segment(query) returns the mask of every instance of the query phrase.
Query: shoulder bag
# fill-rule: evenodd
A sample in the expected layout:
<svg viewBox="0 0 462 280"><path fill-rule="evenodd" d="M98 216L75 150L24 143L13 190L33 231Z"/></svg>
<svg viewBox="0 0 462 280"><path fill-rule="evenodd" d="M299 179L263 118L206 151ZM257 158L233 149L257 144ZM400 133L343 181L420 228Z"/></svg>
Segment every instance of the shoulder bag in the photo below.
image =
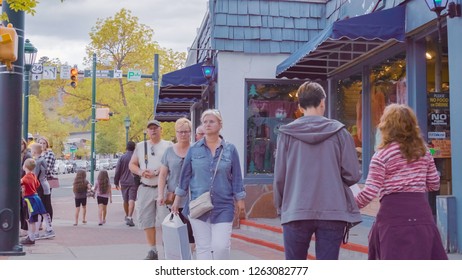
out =
<svg viewBox="0 0 462 280"><path fill-rule="evenodd" d="M58 177L50 176L47 179L48 183L49 181L50 188L59 188L59 186L60 186Z"/></svg>
<svg viewBox="0 0 462 280"><path fill-rule="evenodd" d="M148 162L147 151L147 146L146 133L144 133L144 161L145 159L146 169L147 167ZM134 178L135 185L137 188L140 184L141 186L141 176L135 173L132 173Z"/></svg>
<svg viewBox="0 0 462 280"><path fill-rule="evenodd" d="M205 192L199 196L195 199L190 201L189 203L190 217L195 219L212 210L214 207L212 203L211 196L211 192L213 185L213 184L218 167L224 148L225 147L223 147L220 153L219 159L218 159L215 170L212 180L210 188L210 191ZM191 189L190 191L190 198L191 196Z"/></svg>

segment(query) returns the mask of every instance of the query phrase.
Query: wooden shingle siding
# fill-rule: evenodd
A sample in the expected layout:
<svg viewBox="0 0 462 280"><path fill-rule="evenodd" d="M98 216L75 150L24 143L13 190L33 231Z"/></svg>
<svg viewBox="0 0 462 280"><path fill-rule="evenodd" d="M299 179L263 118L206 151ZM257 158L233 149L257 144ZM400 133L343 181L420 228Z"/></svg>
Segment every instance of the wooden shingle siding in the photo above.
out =
<svg viewBox="0 0 462 280"><path fill-rule="evenodd" d="M260 1L248 1L248 13L251 15L263 15L260 5Z"/></svg>
<svg viewBox="0 0 462 280"><path fill-rule="evenodd" d="M211 46L218 51L229 51L251 53L292 53L326 27L326 6L335 7L335 2L345 0L334 0L324 3L305 1L247 0L210 0L211 9L209 20L205 22L201 29L207 26L211 29ZM199 32L200 36L205 36L205 32Z"/></svg>
<svg viewBox="0 0 462 280"><path fill-rule="evenodd" d="M248 9L248 2L250 1L241 0L237 0L238 4L238 14L243 15L247 15L249 14Z"/></svg>
<svg viewBox="0 0 462 280"><path fill-rule="evenodd" d="M250 26L255 27L261 27L262 25L262 19L260 15L256 16L258 15L250 15Z"/></svg>

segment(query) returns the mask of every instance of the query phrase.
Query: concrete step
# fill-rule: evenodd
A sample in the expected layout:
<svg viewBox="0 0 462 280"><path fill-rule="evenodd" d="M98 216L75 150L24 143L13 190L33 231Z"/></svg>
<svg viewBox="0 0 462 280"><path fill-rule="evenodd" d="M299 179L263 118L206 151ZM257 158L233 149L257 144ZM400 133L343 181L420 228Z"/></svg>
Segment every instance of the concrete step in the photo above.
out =
<svg viewBox="0 0 462 280"><path fill-rule="evenodd" d="M278 223L278 219L247 219L245 220L241 220L239 229L234 229L233 232L232 238L247 242L255 246L261 246L272 249L279 252L283 255L284 249L283 243L282 228ZM342 244L340 254L340 259L363 260L367 259L367 246L350 242L346 244ZM308 251L307 259L315 259L315 242L313 238ZM350 233L350 240L352 239L358 238L364 234L362 229L357 229L358 232L353 231L354 227Z"/></svg>

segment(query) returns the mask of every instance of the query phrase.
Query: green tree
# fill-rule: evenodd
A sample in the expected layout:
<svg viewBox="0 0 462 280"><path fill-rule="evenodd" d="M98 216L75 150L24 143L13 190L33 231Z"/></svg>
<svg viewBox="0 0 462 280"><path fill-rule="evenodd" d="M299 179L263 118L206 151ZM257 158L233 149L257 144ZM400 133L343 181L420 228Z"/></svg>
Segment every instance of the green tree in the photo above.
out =
<svg viewBox="0 0 462 280"><path fill-rule="evenodd" d="M153 30L144 24L140 24L138 18L132 15L130 10L122 9L113 16L105 19L98 19L90 34L91 43L87 47L86 65L90 65L94 52L98 58L97 69L119 69L126 73L130 69L140 70L144 73L153 73L153 55L158 52L160 59L160 73L173 71L183 66L186 57L186 53L175 52L170 49L163 49L153 39ZM97 101L100 106L109 107L114 114L108 122L97 123L98 140L104 143L115 142L117 150L110 152L123 151L125 146L125 129L123 120L128 116L131 120L131 125L129 138L135 141L141 141L146 122L153 117L153 95L152 80L146 80L139 82L128 82L123 79L112 80L102 79L98 82ZM87 106L80 106L81 110ZM109 139L104 140L105 136ZM102 146L96 143L98 147Z"/></svg>

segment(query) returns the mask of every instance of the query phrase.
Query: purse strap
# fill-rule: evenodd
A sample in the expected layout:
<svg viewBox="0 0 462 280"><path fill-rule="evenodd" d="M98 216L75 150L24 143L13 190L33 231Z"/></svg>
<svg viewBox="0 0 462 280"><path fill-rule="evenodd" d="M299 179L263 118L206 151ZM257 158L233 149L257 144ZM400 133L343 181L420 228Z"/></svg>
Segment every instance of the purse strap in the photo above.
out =
<svg viewBox="0 0 462 280"><path fill-rule="evenodd" d="M216 175L219 163L221 159L223 152L224 148L223 146L220 152L219 158L216 165L213 177L212 176L211 188L212 190L214 180Z"/></svg>
<svg viewBox="0 0 462 280"><path fill-rule="evenodd" d="M144 134L144 157L146 168L147 170L148 162L147 149L147 145L146 132Z"/></svg>
<svg viewBox="0 0 462 280"><path fill-rule="evenodd" d="M213 177L212 176L212 181L210 187L210 192L212 189L214 180L217 172L218 166L222 156L224 148L224 146L223 146L220 152L219 158L216 165ZM189 186L189 195L190 199L192 197L191 194L191 189Z"/></svg>

